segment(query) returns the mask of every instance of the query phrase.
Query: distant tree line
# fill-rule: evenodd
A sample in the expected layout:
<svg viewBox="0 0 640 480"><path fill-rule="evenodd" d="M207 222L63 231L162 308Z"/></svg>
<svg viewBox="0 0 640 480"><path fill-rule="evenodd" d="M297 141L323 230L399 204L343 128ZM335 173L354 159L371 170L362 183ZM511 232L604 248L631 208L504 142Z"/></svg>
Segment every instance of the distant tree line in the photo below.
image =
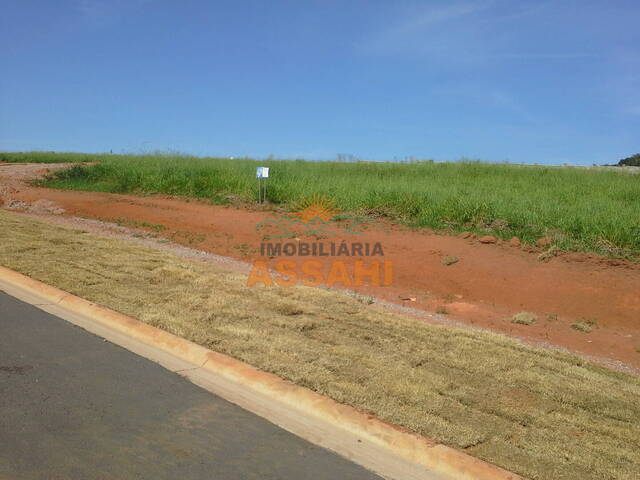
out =
<svg viewBox="0 0 640 480"><path fill-rule="evenodd" d="M640 166L640 153L639 153L623 159L619 161L618 166Z"/></svg>

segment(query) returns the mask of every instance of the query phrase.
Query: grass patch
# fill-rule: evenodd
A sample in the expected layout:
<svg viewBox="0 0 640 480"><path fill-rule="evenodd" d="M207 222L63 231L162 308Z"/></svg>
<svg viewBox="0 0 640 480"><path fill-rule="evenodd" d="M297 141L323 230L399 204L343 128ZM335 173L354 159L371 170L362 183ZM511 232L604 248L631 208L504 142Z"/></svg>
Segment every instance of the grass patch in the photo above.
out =
<svg viewBox="0 0 640 480"><path fill-rule="evenodd" d="M106 154L90 154L66 152L65 153L49 152L37 152L0 152L0 162L17 163L50 163L73 162L86 162L101 161L111 156Z"/></svg>
<svg viewBox="0 0 640 480"><path fill-rule="evenodd" d="M640 466L640 378L594 366L572 355L534 348L495 334L436 326L389 312L336 292L307 288L247 288L245 277L117 239L101 237L0 211L0 264L236 358L355 407L533 479L636 479Z"/></svg>
<svg viewBox="0 0 640 480"><path fill-rule="evenodd" d="M459 258L454 256L446 256L441 259L441 263L446 266L449 266L454 264L458 262L459 260Z"/></svg>
<svg viewBox="0 0 640 480"><path fill-rule="evenodd" d="M40 153L1 153L0 161L22 161L61 162L99 161L95 166L76 165L44 182L49 187L124 193L160 193L210 199L211 203L254 202L257 197L256 165L272 167L268 190L269 201L291 210L305 197L317 195L332 199L334 207L357 215L384 216L414 226L457 232L468 231L483 235L489 234L507 240L514 236L531 245L542 236L551 237L557 249L591 251L611 256L636 257L640 256L640 183L636 176L613 170L458 162L452 163L417 162L404 164L364 162L347 163L325 162L201 158L171 155L96 155Z"/></svg>
<svg viewBox="0 0 640 480"><path fill-rule="evenodd" d="M144 221L138 221L131 219L121 218L117 218L112 220L112 222L120 226L132 227L135 228L144 228L151 229L157 231L161 231L167 228L163 225L157 224L152 224L148 222Z"/></svg>
<svg viewBox="0 0 640 480"><path fill-rule="evenodd" d="M512 323L520 324L529 326L535 324L537 320L537 316L535 314L528 312L521 312L516 314L508 320Z"/></svg>
<svg viewBox="0 0 640 480"><path fill-rule="evenodd" d="M540 261L546 261L556 256L559 250L559 249L556 245L552 245L549 249L542 253L538 255L537 259ZM600 249L601 253L603 253L607 254L611 256L616 256L611 252L613 251L609 250Z"/></svg>
<svg viewBox="0 0 640 480"><path fill-rule="evenodd" d="M572 328L581 332L585 333L589 333L593 331L593 329L597 327L597 323L595 321L591 320L582 320L571 324L571 328Z"/></svg>

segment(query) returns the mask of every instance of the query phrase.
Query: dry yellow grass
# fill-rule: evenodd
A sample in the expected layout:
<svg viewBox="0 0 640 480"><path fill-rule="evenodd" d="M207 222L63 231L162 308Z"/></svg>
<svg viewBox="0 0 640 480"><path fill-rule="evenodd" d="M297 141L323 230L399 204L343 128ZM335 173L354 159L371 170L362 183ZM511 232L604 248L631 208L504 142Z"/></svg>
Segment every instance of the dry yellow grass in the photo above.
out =
<svg viewBox="0 0 640 480"><path fill-rule="evenodd" d="M0 211L0 264L249 363L321 393L533 479L636 479L640 466L640 378L594 366L570 355L533 348L498 335L435 326L388 312L338 293L308 288L246 288L244 277L131 243L51 225Z"/></svg>

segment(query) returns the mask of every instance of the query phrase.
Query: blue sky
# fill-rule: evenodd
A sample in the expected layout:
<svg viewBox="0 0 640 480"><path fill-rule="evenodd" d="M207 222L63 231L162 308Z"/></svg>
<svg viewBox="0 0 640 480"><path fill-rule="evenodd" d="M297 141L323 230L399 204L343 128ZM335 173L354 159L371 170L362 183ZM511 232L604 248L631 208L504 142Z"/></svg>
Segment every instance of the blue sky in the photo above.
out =
<svg viewBox="0 0 640 480"><path fill-rule="evenodd" d="M445 160L467 157L490 161L585 164L614 162L640 150L640 1L603 0L319 1L308 0L214 1L106 0L3 0L0 24L0 150L112 151L117 152L168 150L204 155L329 159L343 153L377 161L409 157Z"/></svg>

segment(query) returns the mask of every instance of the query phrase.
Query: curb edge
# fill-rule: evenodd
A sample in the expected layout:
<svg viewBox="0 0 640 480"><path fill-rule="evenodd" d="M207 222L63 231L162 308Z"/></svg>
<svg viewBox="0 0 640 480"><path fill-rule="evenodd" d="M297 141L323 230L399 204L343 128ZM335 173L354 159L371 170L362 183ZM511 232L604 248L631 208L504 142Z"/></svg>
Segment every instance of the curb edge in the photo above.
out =
<svg viewBox="0 0 640 480"><path fill-rule="evenodd" d="M455 480L524 480L523 477L397 426L391 424L300 386L226 355L215 352L192 342L76 296L4 267L0 266L0 279L31 294L42 298L73 313L84 315L104 326L168 353L199 368L210 371L246 388L256 391L289 407L353 433L398 456L433 472Z"/></svg>

